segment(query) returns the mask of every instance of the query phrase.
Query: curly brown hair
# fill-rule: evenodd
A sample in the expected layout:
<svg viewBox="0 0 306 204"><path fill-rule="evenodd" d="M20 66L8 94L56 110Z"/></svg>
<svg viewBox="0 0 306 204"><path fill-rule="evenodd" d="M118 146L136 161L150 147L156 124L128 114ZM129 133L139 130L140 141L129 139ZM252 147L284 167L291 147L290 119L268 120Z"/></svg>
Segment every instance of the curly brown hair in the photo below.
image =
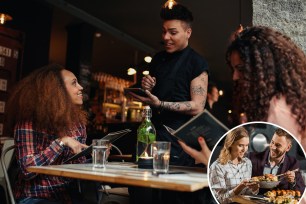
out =
<svg viewBox="0 0 306 204"><path fill-rule="evenodd" d="M8 131L12 132L15 125L20 122L32 122L34 128L40 130L44 130L61 135L61 133L65 133L69 130L73 129L77 124L86 125L87 121L87 113L80 108L82 107L74 105L62 79L61 71L65 69L63 66L56 64L51 64L36 70L26 77L21 80L14 88L8 100L7 113L6 117L8 125Z"/></svg>
<svg viewBox="0 0 306 204"><path fill-rule="evenodd" d="M231 66L231 54L235 51L239 53L241 59L245 64L239 71L243 77L235 82L234 96L240 103L240 112L246 112L247 116L250 121L259 120L267 120L270 101L275 95L278 99L283 95L286 99L286 103L291 106L291 112L296 116L296 120L300 127L300 131L305 131L306 123L306 82L305 78L306 74L306 57L302 50L287 36L277 31L267 27L261 26L247 27L232 41L228 48L226 55L226 59L229 66Z"/></svg>
<svg viewBox="0 0 306 204"><path fill-rule="evenodd" d="M245 137L249 138L249 134L247 130L243 127L237 127L228 133L225 139L224 145L222 149L218 158L220 163L223 165L225 165L231 158L231 147L233 144L235 142Z"/></svg>

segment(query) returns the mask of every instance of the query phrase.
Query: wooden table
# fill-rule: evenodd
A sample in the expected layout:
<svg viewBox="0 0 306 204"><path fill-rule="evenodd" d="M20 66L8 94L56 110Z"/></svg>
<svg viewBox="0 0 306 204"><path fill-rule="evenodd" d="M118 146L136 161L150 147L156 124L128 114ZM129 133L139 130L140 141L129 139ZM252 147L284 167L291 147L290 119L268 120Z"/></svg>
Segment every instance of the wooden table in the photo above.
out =
<svg viewBox="0 0 306 204"><path fill-rule="evenodd" d="M152 170L146 169L139 169L136 164L127 162L109 162L105 169L94 169L92 164L68 164L62 165L40 166L33 166L26 169L30 172L58 176L103 182L105 182L128 185L163 189L188 192L193 192L208 186L208 179L206 174L203 169L197 168L179 167L171 166L169 172L172 173L183 172L183 174L167 174L156 176L152 174Z"/></svg>

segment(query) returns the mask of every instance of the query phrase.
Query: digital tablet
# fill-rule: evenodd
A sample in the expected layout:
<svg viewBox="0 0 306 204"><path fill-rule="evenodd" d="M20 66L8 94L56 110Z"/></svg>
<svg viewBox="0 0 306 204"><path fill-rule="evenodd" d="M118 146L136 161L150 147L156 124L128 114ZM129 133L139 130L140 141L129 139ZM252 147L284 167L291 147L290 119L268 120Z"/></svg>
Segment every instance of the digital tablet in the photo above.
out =
<svg viewBox="0 0 306 204"><path fill-rule="evenodd" d="M144 89L140 88L126 88L124 89L124 93L125 93L127 94L131 92L137 95L144 97L148 97L148 95L146 94Z"/></svg>

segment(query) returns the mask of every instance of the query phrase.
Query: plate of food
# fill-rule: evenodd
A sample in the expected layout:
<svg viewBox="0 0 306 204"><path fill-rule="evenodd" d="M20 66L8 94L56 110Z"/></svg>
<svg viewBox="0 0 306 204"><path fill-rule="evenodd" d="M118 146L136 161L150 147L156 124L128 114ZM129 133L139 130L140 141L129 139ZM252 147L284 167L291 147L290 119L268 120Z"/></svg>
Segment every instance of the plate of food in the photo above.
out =
<svg viewBox="0 0 306 204"><path fill-rule="evenodd" d="M301 197L301 192L297 190L283 190L277 189L279 190L272 190L265 193L264 195L267 196L268 200L268 202L275 204L281 203L292 204L297 204L299 201Z"/></svg>
<svg viewBox="0 0 306 204"><path fill-rule="evenodd" d="M264 195L270 198L272 197L283 196L291 196L298 199L301 197L301 192L297 190L283 190L277 189L279 190L275 190L267 191Z"/></svg>
<svg viewBox="0 0 306 204"><path fill-rule="evenodd" d="M252 177L251 180L253 182L258 182L260 187L261 188L270 189L274 188L278 186L280 182L278 179L278 177L272 174L266 174L262 176Z"/></svg>

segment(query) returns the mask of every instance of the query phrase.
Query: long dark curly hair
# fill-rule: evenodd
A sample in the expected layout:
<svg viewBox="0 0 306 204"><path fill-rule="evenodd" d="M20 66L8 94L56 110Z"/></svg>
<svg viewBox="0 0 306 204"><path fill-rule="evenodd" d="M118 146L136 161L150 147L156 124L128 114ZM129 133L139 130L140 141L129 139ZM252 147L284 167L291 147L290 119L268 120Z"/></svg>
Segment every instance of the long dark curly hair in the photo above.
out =
<svg viewBox="0 0 306 204"><path fill-rule="evenodd" d="M287 36L277 31L267 27L261 26L247 27L240 33L236 37L229 46L226 55L226 59L229 66L231 66L231 55L234 51L238 52L244 65L239 71L241 75L240 79L235 82L234 96L240 103L240 112L246 112L247 116L250 121L259 120L267 120L270 101L275 95L278 98L285 96L287 104L291 106L291 112L296 116L296 120L301 129L298 131L305 131L306 121L305 112L306 114L306 60L305 55L301 49Z"/></svg>
<svg viewBox="0 0 306 204"><path fill-rule="evenodd" d="M87 114L80 106L76 106L72 101L70 96L65 86L61 73L65 68L57 64L51 64L36 70L20 81L13 90L9 98L7 108L7 113L6 117L8 125L8 132L12 133L14 126L20 122L32 122L34 128L38 130L42 130L61 135L61 133L66 133L77 125L86 125L87 121Z"/></svg>

